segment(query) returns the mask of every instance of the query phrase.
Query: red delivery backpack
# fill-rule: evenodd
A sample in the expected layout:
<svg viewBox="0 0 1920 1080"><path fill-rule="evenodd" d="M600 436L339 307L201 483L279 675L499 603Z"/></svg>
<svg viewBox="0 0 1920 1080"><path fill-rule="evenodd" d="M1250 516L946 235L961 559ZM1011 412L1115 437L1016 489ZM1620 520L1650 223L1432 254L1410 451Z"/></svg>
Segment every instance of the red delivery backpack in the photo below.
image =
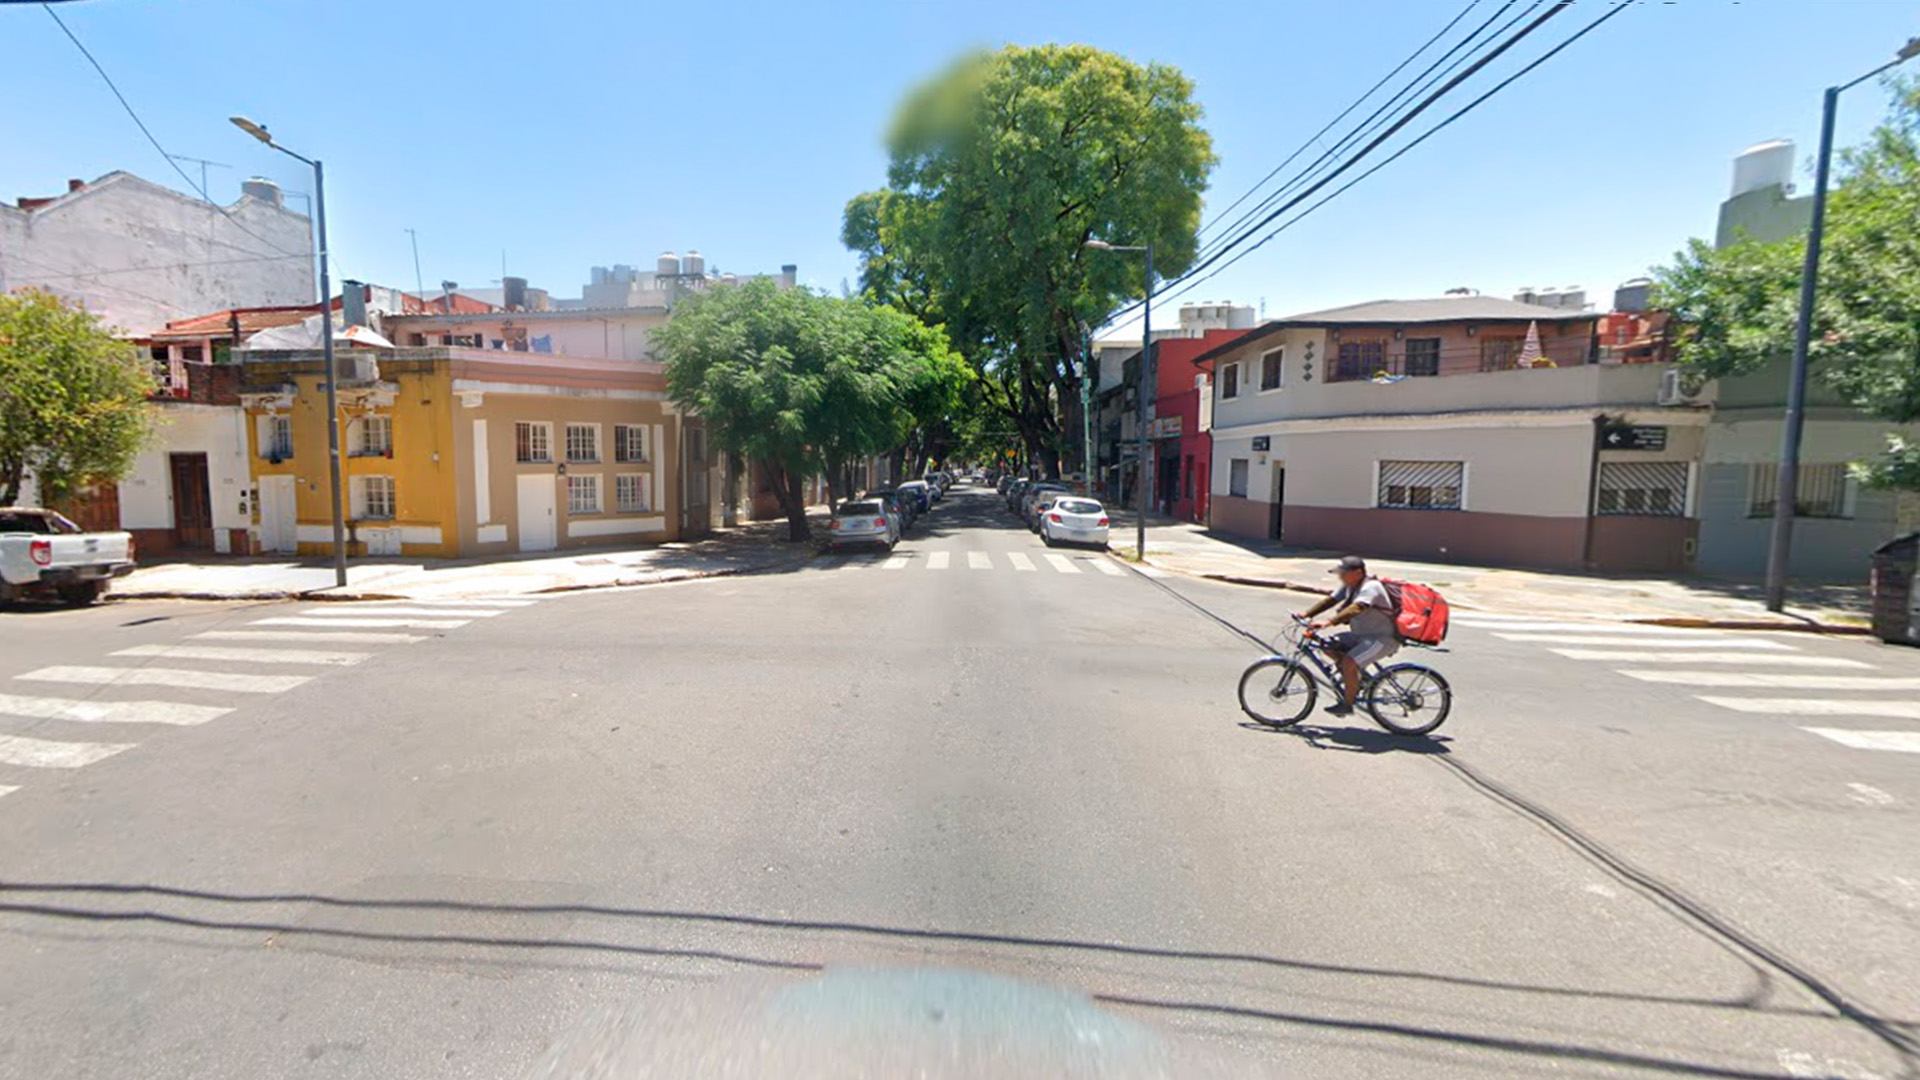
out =
<svg viewBox="0 0 1920 1080"><path fill-rule="evenodd" d="M1426 585L1381 578L1381 581L1394 605L1396 627L1403 640L1425 645L1440 645L1446 636L1450 613L1449 605L1437 591Z"/></svg>

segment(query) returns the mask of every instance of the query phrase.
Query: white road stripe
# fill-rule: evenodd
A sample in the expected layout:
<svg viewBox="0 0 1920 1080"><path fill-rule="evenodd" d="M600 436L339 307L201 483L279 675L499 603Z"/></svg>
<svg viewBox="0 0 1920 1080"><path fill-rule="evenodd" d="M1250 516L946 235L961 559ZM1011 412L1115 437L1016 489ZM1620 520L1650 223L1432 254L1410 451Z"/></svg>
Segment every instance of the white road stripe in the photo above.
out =
<svg viewBox="0 0 1920 1080"><path fill-rule="evenodd" d="M1030 572L1038 569L1025 553L1015 551L1007 554L1007 559L1016 571Z"/></svg>
<svg viewBox="0 0 1920 1080"><path fill-rule="evenodd" d="M1868 691L1920 689L1920 678L1787 673L1624 669L1617 673L1648 682L1689 685L1699 687L1753 687L1822 690Z"/></svg>
<svg viewBox="0 0 1920 1080"><path fill-rule="evenodd" d="M993 565L989 554L982 551L968 551L968 569L973 570L991 570Z"/></svg>
<svg viewBox="0 0 1920 1080"><path fill-rule="evenodd" d="M3 797L19 789L16 786L0 785L0 797Z"/></svg>
<svg viewBox="0 0 1920 1080"><path fill-rule="evenodd" d="M6 764L30 767L77 768L91 764L130 748L137 744L123 744L52 741L18 736L0 735L0 764Z"/></svg>
<svg viewBox="0 0 1920 1080"><path fill-rule="evenodd" d="M427 636L374 631L209 631L191 635L195 639L237 641L265 641L327 643L408 644L428 640Z"/></svg>
<svg viewBox="0 0 1920 1080"><path fill-rule="evenodd" d="M893 555L887 559L883 565L883 569L888 570L897 570L904 569L907 565L910 559L905 555Z"/></svg>
<svg viewBox="0 0 1920 1080"><path fill-rule="evenodd" d="M1113 563L1112 559L1102 556L1093 556L1085 560L1100 573L1112 576L1119 576L1124 574L1123 570Z"/></svg>
<svg viewBox="0 0 1920 1080"><path fill-rule="evenodd" d="M149 723L189 726L205 723L233 711L230 707L195 705L161 701L116 701L80 700L0 694L0 714L78 722Z"/></svg>
<svg viewBox="0 0 1920 1080"><path fill-rule="evenodd" d="M1549 650L1570 659L1632 663L1675 663L1742 664L1773 666L1871 668L1871 664L1849 659L1793 654L1769 654L1762 656L1744 652L1666 652L1624 651L1601 649L1570 649L1556 648Z"/></svg>
<svg viewBox="0 0 1920 1080"><path fill-rule="evenodd" d="M1135 568L1145 576L1152 578L1163 578L1167 576L1167 572L1149 565L1139 565Z"/></svg>
<svg viewBox="0 0 1920 1080"><path fill-rule="evenodd" d="M1064 555L1056 553L1046 553L1044 557L1060 573L1072 573L1076 574L1080 572L1071 559Z"/></svg>
<svg viewBox="0 0 1920 1080"><path fill-rule="evenodd" d="M1847 786L1850 792L1850 798L1864 805L1879 806L1893 805L1897 801L1896 797L1885 791L1871 785L1859 782L1849 782Z"/></svg>
<svg viewBox="0 0 1920 1080"><path fill-rule="evenodd" d="M99 685L128 686L142 685L252 693L278 693L298 686L314 677L307 675L252 675L182 669L141 667L125 668L98 666L67 665L42 668L15 676L20 679Z"/></svg>
<svg viewBox="0 0 1920 1080"><path fill-rule="evenodd" d="M1807 699L1795 698L1753 698L1700 696L1699 700L1737 711L1782 715L1868 716L1920 720L1920 701Z"/></svg>
<svg viewBox="0 0 1920 1080"><path fill-rule="evenodd" d="M1857 749L1920 753L1920 732L1900 731L1868 731L1805 727L1804 730Z"/></svg>
<svg viewBox="0 0 1920 1080"><path fill-rule="evenodd" d="M453 629L467 624L467 619L437 620L406 618L377 618L363 617L326 619L289 616L255 620L249 625L272 625L283 626L440 629Z"/></svg>
<svg viewBox="0 0 1920 1080"><path fill-rule="evenodd" d="M949 568L950 552L946 551L937 551L929 553L927 564L927 570L945 570Z"/></svg>
<svg viewBox="0 0 1920 1080"><path fill-rule="evenodd" d="M1493 636L1506 640L1555 645L1591 645L1629 647L1749 649L1763 651L1796 651L1793 646L1767 638L1701 634L1696 637L1661 636L1655 637L1616 637L1604 635L1509 633L1497 633Z"/></svg>
<svg viewBox="0 0 1920 1080"><path fill-rule="evenodd" d="M441 618L454 617L491 617L506 613L502 610L478 608L427 607L377 604L348 604L342 603L304 609L299 614L306 616L353 616L361 614L383 616L411 616Z"/></svg>
<svg viewBox="0 0 1920 1080"><path fill-rule="evenodd" d="M516 598L496 598L490 599L472 598L429 599L405 599L406 604L441 607L459 607L476 606L510 608L530 606L538 602L532 599Z"/></svg>
<svg viewBox="0 0 1920 1080"><path fill-rule="evenodd" d="M372 653L297 649L147 644L114 651L113 656L135 656L268 663L293 663L339 665L351 665L368 659Z"/></svg>
<svg viewBox="0 0 1920 1080"><path fill-rule="evenodd" d="M1696 629L1638 624L1606 623L1587 623L1556 621L1507 621L1496 623L1478 623L1454 618L1450 621L1498 632L1566 632L1614 635L1677 636L1710 636L1708 631Z"/></svg>

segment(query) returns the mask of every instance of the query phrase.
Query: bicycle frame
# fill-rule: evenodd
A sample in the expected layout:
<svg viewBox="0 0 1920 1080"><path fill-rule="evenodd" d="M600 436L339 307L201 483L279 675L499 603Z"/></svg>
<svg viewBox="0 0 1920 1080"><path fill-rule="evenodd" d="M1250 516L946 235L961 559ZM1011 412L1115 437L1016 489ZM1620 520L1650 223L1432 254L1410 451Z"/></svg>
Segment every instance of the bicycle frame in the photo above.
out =
<svg viewBox="0 0 1920 1080"><path fill-rule="evenodd" d="M1274 650L1273 655L1298 662L1303 660L1311 678L1321 686L1338 695L1345 695L1344 684L1336 665L1328 659L1325 642L1316 635L1307 632L1303 624L1295 622L1282 631L1282 640L1291 647L1291 651ZM1362 683L1378 671L1379 666L1376 662L1362 669Z"/></svg>

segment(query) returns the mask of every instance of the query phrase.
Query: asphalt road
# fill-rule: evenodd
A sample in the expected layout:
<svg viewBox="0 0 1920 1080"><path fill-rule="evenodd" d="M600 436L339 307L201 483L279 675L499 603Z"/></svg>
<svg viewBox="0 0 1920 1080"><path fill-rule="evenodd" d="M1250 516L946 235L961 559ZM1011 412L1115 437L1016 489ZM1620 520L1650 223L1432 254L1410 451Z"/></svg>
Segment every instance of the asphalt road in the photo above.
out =
<svg viewBox="0 0 1920 1080"><path fill-rule="evenodd" d="M711 982L808 979L822 966L967 968L1075 991L1128 1020L1292 1077L1521 1076L1898 1077L1920 1069L1920 754L1920 651L1808 636L1669 633L1463 618L1435 664L1456 687L1454 717L1430 739L1397 739L1355 720L1322 719L1281 734L1246 725L1233 699L1238 674L1300 596L1138 573L1094 551L1048 552L983 493L959 491L892 553L819 559L786 573L494 603L423 605L110 603L91 610L0 613L0 1077L521 1076L584 1018L611 1004L681 1001Z"/></svg>

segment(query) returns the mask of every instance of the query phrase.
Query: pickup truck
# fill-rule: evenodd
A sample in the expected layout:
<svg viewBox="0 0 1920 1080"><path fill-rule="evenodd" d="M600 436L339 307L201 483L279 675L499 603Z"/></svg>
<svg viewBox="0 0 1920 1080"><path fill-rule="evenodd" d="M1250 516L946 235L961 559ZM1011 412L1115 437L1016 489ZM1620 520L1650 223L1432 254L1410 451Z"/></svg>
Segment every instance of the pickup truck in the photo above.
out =
<svg viewBox="0 0 1920 1080"><path fill-rule="evenodd" d="M89 605L101 595L109 579L130 573L135 568L133 539L127 532L86 532L55 511L25 507L0 507L0 605L33 595L51 595L71 605Z"/></svg>

